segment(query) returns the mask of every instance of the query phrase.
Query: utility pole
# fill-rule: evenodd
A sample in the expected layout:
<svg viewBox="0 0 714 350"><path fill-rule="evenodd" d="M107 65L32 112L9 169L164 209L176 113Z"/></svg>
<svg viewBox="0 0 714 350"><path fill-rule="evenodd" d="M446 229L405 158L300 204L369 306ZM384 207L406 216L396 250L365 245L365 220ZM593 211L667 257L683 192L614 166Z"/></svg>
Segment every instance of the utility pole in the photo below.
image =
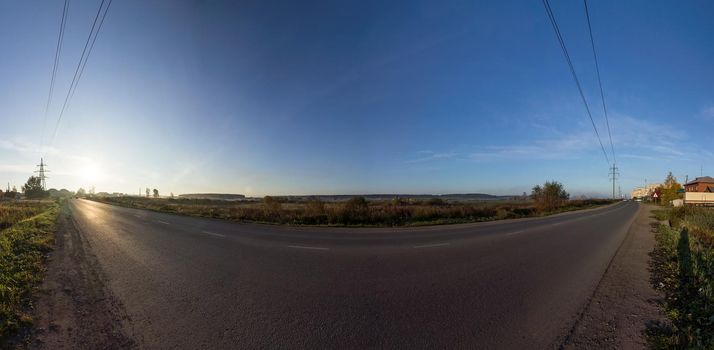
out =
<svg viewBox="0 0 714 350"><path fill-rule="evenodd" d="M615 185L618 174L619 176L618 168L615 166L617 165L613 163L612 167L610 169L610 178L612 182L612 198L615 199L616 197L615 189Z"/></svg>
<svg viewBox="0 0 714 350"><path fill-rule="evenodd" d="M45 174L46 172L50 172L49 170L45 170L45 166L48 164L44 164L43 159L42 157L41 162L38 166L39 168L40 169L33 172L39 173L39 177L41 181L42 190L45 191L46 189L46 178L48 178Z"/></svg>

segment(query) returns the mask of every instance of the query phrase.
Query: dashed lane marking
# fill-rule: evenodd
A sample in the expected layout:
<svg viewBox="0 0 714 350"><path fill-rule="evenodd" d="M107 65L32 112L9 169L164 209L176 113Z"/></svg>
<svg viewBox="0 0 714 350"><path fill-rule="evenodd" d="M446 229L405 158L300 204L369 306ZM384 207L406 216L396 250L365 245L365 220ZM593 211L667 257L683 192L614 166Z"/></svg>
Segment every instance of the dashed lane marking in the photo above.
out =
<svg viewBox="0 0 714 350"><path fill-rule="evenodd" d="M225 236L225 235L217 233L215 233L207 231L202 231L202 233L212 236L217 237L224 238Z"/></svg>
<svg viewBox="0 0 714 350"><path fill-rule="evenodd" d="M325 247L321 247L305 246L289 245L286 247L297 249L302 249L321 250L329 250L329 248Z"/></svg>
<svg viewBox="0 0 714 350"><path fill-rule="evenodd" d="M436 244L431 244L414 246L413 248L417 249L422 248L429 248L433 247L446 246L450 245L450 243L434 243Z"/></svg>
<svg viewBox="0 0 714 350"><path fill-rule="evenodd" d="M170 225L170 223L163 221L157 220L157 222L162 224L169 225Z"/></svg>

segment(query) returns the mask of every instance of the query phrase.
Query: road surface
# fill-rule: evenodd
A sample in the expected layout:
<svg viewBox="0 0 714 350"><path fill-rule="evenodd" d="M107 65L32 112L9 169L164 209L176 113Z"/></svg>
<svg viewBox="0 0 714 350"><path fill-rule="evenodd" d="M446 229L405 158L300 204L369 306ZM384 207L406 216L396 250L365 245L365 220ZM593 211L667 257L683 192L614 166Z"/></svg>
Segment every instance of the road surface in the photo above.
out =
<svg viewBox="0 0 714 350"><path fill-rule="evenodd" d="M551 348L560 346L570 333L624 238L640 206L631 201L593 210L573 212L549 217L471 224L414 228L376 229L317 228L243 224L118 207L86 200L72 200L69 204L75 226L99 264L106 285L128 316L125 327L141 348L475 348Z"/></svg>

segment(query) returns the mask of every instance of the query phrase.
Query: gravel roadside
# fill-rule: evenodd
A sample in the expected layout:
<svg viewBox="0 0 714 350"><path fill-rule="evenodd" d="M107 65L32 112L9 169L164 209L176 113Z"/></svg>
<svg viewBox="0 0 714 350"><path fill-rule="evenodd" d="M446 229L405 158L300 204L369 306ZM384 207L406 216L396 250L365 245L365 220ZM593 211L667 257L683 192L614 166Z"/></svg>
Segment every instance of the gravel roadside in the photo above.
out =
<svg viewBox="0 0 714 350"><path fill-rule="evenodd" d="M646 205L642 205L626 237L581 317L561 348L568 349L647 349L645 332L647 325L668 321L659 305L663 297L652 287L650 281L649 262L650 258L649 253L653 251L655 244L654 232L651 225L654 221L651 211L657 207Z"/></svg>
<svg viewBox="0 0 714 350"><path fill-rule="evenodd" d="M46 277L39 290L38 297L34 305L34 326L29 337L28 349L120 349L135 348L135 344L125 330L130 323L121 305L105 287L104 279L96 259L88 250L88 242L83 238L66 205L64 205L58 219L55 248L48 261Z"/></svg>

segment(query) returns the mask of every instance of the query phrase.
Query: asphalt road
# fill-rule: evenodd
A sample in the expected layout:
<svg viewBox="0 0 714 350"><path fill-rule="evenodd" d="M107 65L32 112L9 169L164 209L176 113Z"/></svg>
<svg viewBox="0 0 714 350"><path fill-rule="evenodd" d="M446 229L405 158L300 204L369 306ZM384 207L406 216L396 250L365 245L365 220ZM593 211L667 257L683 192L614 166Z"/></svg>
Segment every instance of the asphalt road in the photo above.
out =
<svg viewBox="0 0 714 350"><path fill-rule="evenodd" d="M179 216L113 206L84 200L74 200L69 203L75 223L99 262L109 290L122 304L130 319L131 333L142 348L506 348L557 348L570 332L626 234L640 206L632 201L598 209L567 213L550 217L461 225L392 229L302 228L245 224Z"/></svg>

